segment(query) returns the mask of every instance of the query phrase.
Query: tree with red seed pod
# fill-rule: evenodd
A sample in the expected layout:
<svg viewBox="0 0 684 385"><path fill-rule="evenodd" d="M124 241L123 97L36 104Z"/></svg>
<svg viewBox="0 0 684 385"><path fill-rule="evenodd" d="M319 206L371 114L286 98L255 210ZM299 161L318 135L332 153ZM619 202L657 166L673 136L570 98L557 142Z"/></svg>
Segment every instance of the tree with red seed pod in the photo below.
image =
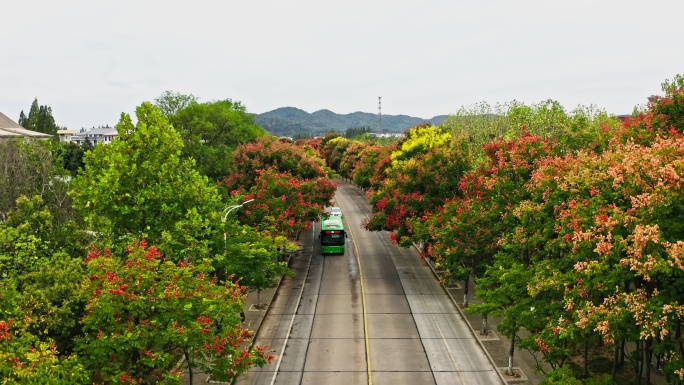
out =
<svg viewBox="0 0 684 385"><path fill-rule="evenodd" d="M211 264L175 263L165 260L154 246L147 246L145 242L138 242L128 247L129 251L122 262L92 252L87 264L88 274L95 279L86 281L85 292L101 294L91 296L87 304L87 314L82 321L84 331L89 335L78 340L78 351L86 367L92 371L92 382L116 382L126 378L142 379L146 384L163 381L178 382L181 374L177 367L180 356L184 356L192 377L195 370L201 367L205 372L219 375L225 371L240 373L254 366L261 366L267 362L266 355L257 350L242 350L238 348L244 339L243 329L238 315L243 306L244 292L230 281L223 286L210 277ZM245 357L239 364L230 357Z"/></svg>

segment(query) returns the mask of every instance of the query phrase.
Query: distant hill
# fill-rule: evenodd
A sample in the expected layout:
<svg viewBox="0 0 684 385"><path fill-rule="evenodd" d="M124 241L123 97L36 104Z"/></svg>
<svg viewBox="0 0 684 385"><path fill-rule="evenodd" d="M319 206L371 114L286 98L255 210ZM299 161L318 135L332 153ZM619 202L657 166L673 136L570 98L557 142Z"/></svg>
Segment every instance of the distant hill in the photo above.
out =
<svg viewBox="0 0 684 385"><path fill-rule="evenodd" d="M283 107L275 110L255 115L255 122L269 132L277 136L292 136L297 133L311 133L316 136L332 131L344 132L348 128L371 127L374 132L378 131L379 126L377 114L358 112L341 115L328 110L321 110L311 113L292 107ZM436 116L430 119L417 118L404 115L382 115L382 132L403 132L407 129L419 124L426 122L436 125L440 124L446 119L447 115Z"/></svg>

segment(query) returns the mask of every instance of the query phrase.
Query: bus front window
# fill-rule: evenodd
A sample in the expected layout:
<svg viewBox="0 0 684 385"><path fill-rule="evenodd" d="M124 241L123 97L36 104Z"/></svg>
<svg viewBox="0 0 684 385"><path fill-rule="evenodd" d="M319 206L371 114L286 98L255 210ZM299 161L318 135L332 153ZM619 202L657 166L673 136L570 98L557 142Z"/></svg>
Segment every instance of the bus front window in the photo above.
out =
<svg viewBox="0 0 684 385"><path fill-rule="evenodd" d="M339 245L343 245L345 244L344 235L343 233L338 233L330 234L322 233L321 236L321 244L327 246Z"/></svg>

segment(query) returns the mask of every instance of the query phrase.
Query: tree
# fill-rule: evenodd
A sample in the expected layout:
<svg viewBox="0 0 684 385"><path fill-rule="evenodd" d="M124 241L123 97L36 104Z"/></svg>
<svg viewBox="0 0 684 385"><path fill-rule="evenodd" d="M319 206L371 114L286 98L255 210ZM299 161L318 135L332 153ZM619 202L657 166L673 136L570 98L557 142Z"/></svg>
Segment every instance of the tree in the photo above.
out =
<svg viewBox="0 0 684 385"><path fill-rule="evenodd" d="M161 113L169 117L176 114L181 110L193 103L197 102L199 99L192 94L183 94L167 90L155 99L155 105L160 108Z"/></svg>
<svg viewBox="0 0 684 385"><path fill-rule="evenodd" d="M6 221L0 221L0 278L12 277L21 278L26 274L37 270L41 264L52 263L54 256L64 253L78 258L85 255L85 245L90 241L90 237L72 221L62 224L58 223L39 195L30 199L22 195L17 201L17 208L7 214Z"/></svg>
<svg viewBox="0 0 684 385"><path fill-rule="evenodd" d="M271 287L284 275L292 274L283 258L287 249L294 249L296 245L291 245L284 236L266 236L270 229L261 232L255 228L228 220L227 237L224 255L218 256L213 260L213 264L219 270L225 272L228 276L232 275L238 282L251 290L257 291L257 306L261 306L261 291Z"/></svg>
<svg viewBox="0 0 684 385"><path fill-rule="evenodd" d="M326 178L327 174L318 161L302 149L291 143L282 142L271 136L266 136L258 139L254 142L241 145L233 152L233 163L241 165L239 170L235 170L229 177L224 179L224 183L229 191L241 189L248 191L257 184L258 172L268 169L272 169L279 173L287 173L295 178L312 180L318 178Z"/></svg>
<svg viewBox="0 0 684 385"><path fill-rule="evenodd" d="M23 195L31 197L37 195L45 202L58 223L63 223L72 220L78 220L78 215L72 206L72 202L68 194L70 183L67 172L61 167L61 161L57 160L51 143L43 141L14 140L0 142L0 222L4 219L9 211L14 209L18 198Z"/></svg>
<svg viewBox="0 0 684 385"><path fill-rule="evenodd" d="M248 224L265 229L273 228L276 234L298 236L301 231L309 228L312 221L317 219L333 197L337 186L326 178L317 178L312 180L300 179L293 176L286 172L278 172L274 169L270 168L265 170L258 171L255 185L248 190L243 188L233 191L235 195L243 196L256 200L244 209L244 214L241 218Z"/></svg>
<svg viewBox="0 0 684 385"><path fill-rule="evenodd" d="M53 341L57 351L62 357L73 352L75 339L81 335L81 319L85 314L85 304L86 300L81 289L85 275L85 271L82 257L73 258L64 253L56 253L47 261L41 261L35 270L19 277L21 292L16 305L21 315L32 320L25 325L27 331L47 344Z"/></svg>
<svg viewBox="0 0 684 385"><path fill-rule="evenodd" d="M341 159L339 168L340 175L341 175L349 179L353 179L357 165L359 164L361 157L361 153L368 147L372 146L374 144L370 142L360 142L352 141L344 152Z"/></svg>
<svg viewBox="0 0 684 385"><path fill-rule="evenodd" d="M14 280L2 279L0 283L0 333L0 377L4 383L45 383L49 380L57 384L89 384L89 376L87 371L80 362L79 357L72 355L59 356L57 348L52 340L43 341L29 331L35 326L36 318L22 313L18 306L19 296Z"/></svg>
<svg viewBox="0 0 684 385"><path fill-rule="evenodd" d="M85 165L83 160L86 152L92 149L93 145L87 139L82 145L72 142L58 142L56 150L56 156L61 160L63 168L69 172L72 177L77 176L78 172L84 169Z"/></svg>
<svg viewBox="0 0 684 385"><path fill-rule="evenodd" d="M18 124L29 130L45 133L56 137L59 128L56 124L52 112L51 107L47 106L39 106L36 97L31 106L28 116L24 114L23 110L21 111Z"/></svg>
<svg viewBox="0 0 684 385"><path fill-rule="evenodd" d="M417 126L407 132L406 138L401 144L401 148L391 154L391 164L385 172L385 177L378 188L371 191L370 200L373 207L373 216L365 223L368 230L380 230L395 231L395 239L403 246L407 247L415 243L428 241L429 235L424 225L428 217L447 200L459 194L458 181L469 167L468 157L459 143L452 141L451 135L436 127L430 126Z"/></svg>
<svg viewBox="0 0 684 385"><path fill-rule="evenodd" d="M88 296L87 313L83 320L83 328L89 334L78 340L78 351L82 353L84 365L92 371L92 381L99 383L134 383L180 382L179 359L183 354L190 370L191 384L194 368L201 368L218 380L229 379L253 366L262 366L273 358L262 348L249 349L239 347L249 334L248 330L242 328L238 314L243 310L244 288L230 282L222 285L212 278L209 260L193 264L182 260L176 263L164 258L154 246L148 246L144 240L128 246L124 258L111 257L110 253L93 250L86 260L89 279L85 281L85 290Z"/></svg>
<svg viewBox="0 0 684 385"><path fill-rule="evenodd" d="M218 226L221 207L220 196L216 187L210 184L207 178L194 169L193 161L181 159L183 143L179 135L155 106L146 102L136 109L137 122L134 126L129 115L123 113L117 128L120 137L107 146L98 146L86 154L84 172L73 181L74 187L71 193L76 208L82 215L90 230L97 232L100 240L105 241L121 249L132 239L145 238L156 245L165 253L179 259L200 260L209 253L215 233L220 233Z"/></svg>
<svg viewBox="0 0 684 385"><path fill-rule="evenodd" d="M255 124L253 115L247 113L246 108L239 102L227 99L220 101L205 103L192 102L169 116L169 120L179 133L184 143L182 154L183 159L194 159L197 169L212 180L216 181L228 176L234 168L231 157L226 156L240 145L251 142L257 138L268 134L261 127Z"/></svg>
<svg viewBox="0 0 684 385"><path fill-rule="evenodd" d="M379 163L384 159L389 159L392 152L399 149L395 146L372 145L361 150L358 162L355 164L353 174L353 180L356 185L363 189L367 189L371 188L371 180L375 174Z"/></svg>

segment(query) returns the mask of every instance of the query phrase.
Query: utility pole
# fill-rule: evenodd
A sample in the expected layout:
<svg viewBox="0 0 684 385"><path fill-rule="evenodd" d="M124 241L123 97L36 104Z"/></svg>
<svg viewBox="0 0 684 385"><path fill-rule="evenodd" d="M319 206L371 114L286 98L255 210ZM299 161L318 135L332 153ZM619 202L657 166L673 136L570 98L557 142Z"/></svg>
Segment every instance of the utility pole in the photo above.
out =
<svg viewBox="0 0 684 385"><path fill-rule="evenodd" d="M378 97L379 103L378 108L378 112L379 128L378 133L382 133L382 123L381 104L381 96Z"/></svg>

